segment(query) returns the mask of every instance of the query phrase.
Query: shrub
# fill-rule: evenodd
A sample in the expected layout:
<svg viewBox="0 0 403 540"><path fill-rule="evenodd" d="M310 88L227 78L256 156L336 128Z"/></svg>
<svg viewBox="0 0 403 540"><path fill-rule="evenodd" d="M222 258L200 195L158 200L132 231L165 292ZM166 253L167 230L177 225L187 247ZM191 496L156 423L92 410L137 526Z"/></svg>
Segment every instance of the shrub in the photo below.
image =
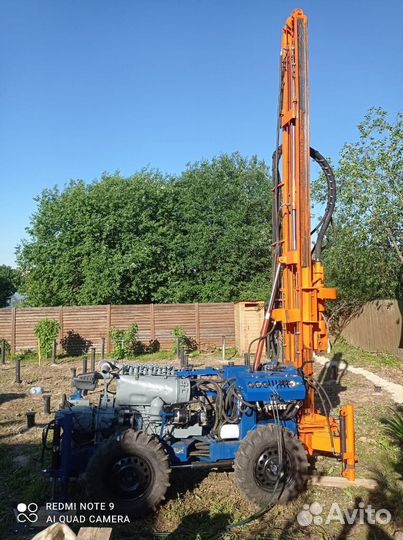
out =
<svg viewBox="0 0 403 540"><path fill-rule="evenodd" d="M6 354L9 355L11 351L11 346L9 342L5 339L1 337L0 338L0 350L2 347L3 341L4 339L5 345Z"/></svg>
<svg viewBox="0 0 403 540"><path fill-rule="evenodd" d="M197 349L197 344L194 339L187 336L185 330L181 327L177 326L172 330L171 334L174 339L172 350L176 355L178 351L177 348L179 345L179 349L183 349L187 353L191 352Z"/></svg>
<svg viewBox="0 0 403 540"><path fill-rule="evenodd" d="M110 338L113 344L114 344L113 355L120 359L128 357L141 353L142 349L141 344L137 339L138 335L138 325L134 322L127 330L112 328L110 331Z"/></svg>
<svg viewBox="0 0 403 540"><path fill-rule="evenodd" d="M38 340L38 355L40 359L43 355L47 359L51 355L53 343L57 337L60 330L60 325L58 321L49 319L46 319L39 321L35 327L34 332Z"/></svg>

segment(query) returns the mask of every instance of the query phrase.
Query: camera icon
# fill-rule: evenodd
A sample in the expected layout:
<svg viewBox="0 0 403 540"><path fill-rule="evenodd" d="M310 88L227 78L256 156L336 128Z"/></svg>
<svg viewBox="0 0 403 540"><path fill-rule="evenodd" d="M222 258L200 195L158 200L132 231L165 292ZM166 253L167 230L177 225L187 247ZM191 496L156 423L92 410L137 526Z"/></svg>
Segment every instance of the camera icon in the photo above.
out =
<svg viewBox="0 0 403 540"><path fill-rule="evenodd" d="M38 519L38 505L35 503L31 503L27 504L23 503L19 503L17 506L17 514L16 518L19 523L25 523L29 522L32 523L36 523Z"/></svg>

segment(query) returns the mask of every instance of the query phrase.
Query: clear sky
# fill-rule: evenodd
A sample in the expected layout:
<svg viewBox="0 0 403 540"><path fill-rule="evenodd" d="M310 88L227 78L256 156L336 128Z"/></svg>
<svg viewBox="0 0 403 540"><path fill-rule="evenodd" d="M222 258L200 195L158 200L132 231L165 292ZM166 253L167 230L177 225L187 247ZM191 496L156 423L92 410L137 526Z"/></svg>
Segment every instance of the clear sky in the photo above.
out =
<svg viewBox="0 0 403 540"><path fill-rule="evenodd" d="M99 177L103 171L119 171L127 176L148 164L170 174L180 172L188 162L235 150L269 160L274 147L281 28L293 9L301 6L309 17L311 84L311 144L325 155L336 158L344 142L357 138L356 126L370 106L382 106L393 115L402 108L402 38L403 0L101 0L0 0L0 126L1 224L0 263L14 264L14 251L35 208L33 198L45 188L79 178L90 181Z"/></svg>

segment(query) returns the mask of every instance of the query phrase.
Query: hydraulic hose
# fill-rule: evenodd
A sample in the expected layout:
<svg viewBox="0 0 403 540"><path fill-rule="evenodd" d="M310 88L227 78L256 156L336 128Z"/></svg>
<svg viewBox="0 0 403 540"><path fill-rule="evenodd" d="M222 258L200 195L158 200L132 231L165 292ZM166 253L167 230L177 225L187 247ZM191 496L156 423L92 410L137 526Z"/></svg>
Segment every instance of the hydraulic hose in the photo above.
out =
<svg viewBox="0 0 403 540"><path fill-rule="evenodd" d="M279 164L282 154L282 145L278 145L272 156L272 174L274 187L273 200L273 242L275 246L273 265L275 269L273 280L273 285L269 303L266 312L265 319L261 333L261 339L259 340L253 369L257 370L260 366L264 345L263 338L267 336L270 326L270 314L277 296L279 286L280 266L278 263L278 252L280 243L282 222L280 214L281 208L281 203L278 199L279 196L277 186L281 183L281 179L279 169ZM315 245L312 250L313 259L316 261L320 260L323 246L323 241L328 228L331 222L336 202L336 183L333 171L327 160L315 149L310 146L310 156L321 168L327 182L327 203L323 217L315 228L312 233L319 229Z"/></svg>
<svg viewBox="0 0 403 540"><path fill-rule="evenodd" d="M313 251L313 256L315 260L320 260L322 249L323 241L328 228L331 222L336 202L336 183L334 173L328 161L315 149L310 146L310 156L320 167L325 176L327 183L327 203L324 214L320 222L312 232L314 232L319 228L317 239ZM280 183L279 162L282 155L282 144L274 152L272 158L272 170L274 186ZM278 204L275 200L273 211L273 223L276 227L273 232L275 242L279 234L280 219L278 221Z"/></svg>

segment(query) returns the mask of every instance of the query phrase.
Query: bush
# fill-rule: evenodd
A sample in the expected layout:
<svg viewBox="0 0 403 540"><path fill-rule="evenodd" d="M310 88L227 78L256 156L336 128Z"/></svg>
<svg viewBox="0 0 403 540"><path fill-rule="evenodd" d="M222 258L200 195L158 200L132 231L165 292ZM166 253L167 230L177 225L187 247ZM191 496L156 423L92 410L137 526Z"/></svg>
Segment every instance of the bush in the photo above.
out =
<svg viewBox="0 0 403 540"><path fill-rule="evenodd" d="M132 356L139 354L143 351L143 344L137 339L138 335L138 325L134 322L127 330L112 328L110 331L110 338L113 344L114 344L113 355L120 359L126 358Z"/></svg>
<svg viewBox="0 0 403 540"><path fill-rule="evenodd" d="M1 350L3 342L4 339L5 345L6 355L9 355L11 351L11 346L9 342L5 339L1 337L0 338L0 350Z"/></svg>
<svg viewBox="0 0 403 540"><path fill-rule="evenodd" d="M45 358L49 358L52 352L52 348L54 340L56 339L60 330L60 326L59 321L47 319L39 321L34 330L35 335L38 339L38 344L39 346L38 355L40 359L43 355Z"/></svg>
<svg viewBox="0 0 403 540"><path fill-rule="evenodd" d="M187 354L197 349L197 343L194 339L187 336L185 330L181 327L177 326L172 330L171 334L174 339L172 350L173 353L177 354L178 351L177 348L179 344L179 349L183 349Z"/></svg>

